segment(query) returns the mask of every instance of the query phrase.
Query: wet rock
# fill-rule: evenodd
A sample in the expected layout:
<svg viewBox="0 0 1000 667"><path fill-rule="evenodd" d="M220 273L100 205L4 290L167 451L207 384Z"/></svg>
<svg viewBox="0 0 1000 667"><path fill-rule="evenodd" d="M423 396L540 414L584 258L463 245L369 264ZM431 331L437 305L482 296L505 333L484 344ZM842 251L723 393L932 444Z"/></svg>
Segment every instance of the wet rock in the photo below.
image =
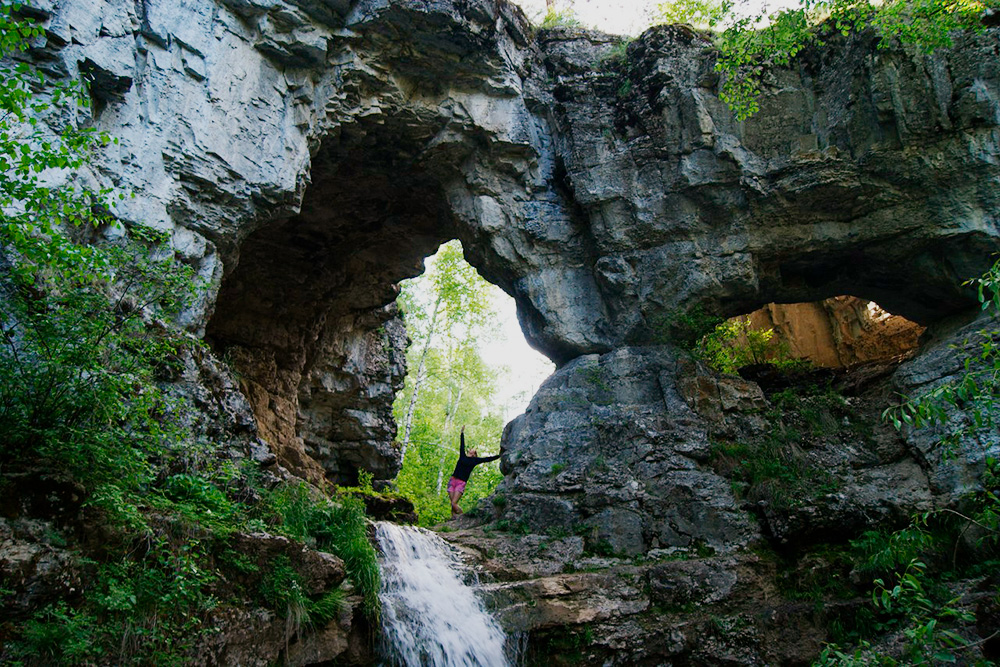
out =
<svg viewBox="0 0 1000 667"><path fill-rule="evenodd" d="M964 495L982 489L979 481L988 458L1000 456L1000 433L994 428L974 428L972 415L947 404L945 423L916 428L904 425L902 430L905 440L925 470L931 490L954 503ZM965 374L965 362L969 359L971 371L982 370L982 344L995 334L998 322L996 318L985 313L947 335L941 335L919 356L901 366L892 378L893 386L901 396L916 397L947 384L959 383ZM955 432L964 434L957 438L946 437ZM993 419L998 418L993 407Z"/></svg>
<svg viewBox="0 0 1000 667"><path fill-rule="evenodd" d="M358 493L353 495L364 503L366 515L373 521L389 521L402 524L416 524L418 520L413 503L409 498L392 494L376 494Z"/></svg>

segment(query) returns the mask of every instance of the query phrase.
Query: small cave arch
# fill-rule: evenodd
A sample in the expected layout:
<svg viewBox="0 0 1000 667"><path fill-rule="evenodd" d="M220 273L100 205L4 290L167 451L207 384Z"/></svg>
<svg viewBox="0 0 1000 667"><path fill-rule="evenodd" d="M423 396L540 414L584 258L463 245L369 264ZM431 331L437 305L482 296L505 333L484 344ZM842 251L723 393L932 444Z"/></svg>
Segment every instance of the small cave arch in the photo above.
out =
<svg viewBox="0 0 1000 667"><path fill-rule="evenodd" d="M780 348L782 354L794 359L804 359L818 367L829 368L846 368L869 363L893 364L913 356L920 347L921 338L928 328L899 315L891 313L874 301L849 295L840 295L819 301L791 303L770 303L742 316L755 331L770 330L776 349Z"/></svg>

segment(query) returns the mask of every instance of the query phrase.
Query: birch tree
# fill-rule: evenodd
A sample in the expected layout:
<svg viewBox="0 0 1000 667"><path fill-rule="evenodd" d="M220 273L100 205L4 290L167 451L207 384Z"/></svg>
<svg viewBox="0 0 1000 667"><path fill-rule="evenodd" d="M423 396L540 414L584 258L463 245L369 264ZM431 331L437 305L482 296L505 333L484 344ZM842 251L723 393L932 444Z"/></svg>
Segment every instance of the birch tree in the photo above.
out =
<svg viewBox="0 0 1000 667"><path fill-rule="evenodd" d="M442 489L458 457L458 430L464 424L469 446L494 453L498 450L503 423L497 399L498 372L483 361L478 345L499 328L498 317L493 309L489 286L464 259L458 241L443 245L437 254L428 261L427 271L423 276L403 284L399 299L411 340L408 357L410 371L404 389L396 399L395 412L400 428L404 466L397 480L400 490L414 500L423 525L431 525L449 517L451 510ZM479 466L469 483L462 505L470 506L489 493L501 477L496 463Z"/></svg>

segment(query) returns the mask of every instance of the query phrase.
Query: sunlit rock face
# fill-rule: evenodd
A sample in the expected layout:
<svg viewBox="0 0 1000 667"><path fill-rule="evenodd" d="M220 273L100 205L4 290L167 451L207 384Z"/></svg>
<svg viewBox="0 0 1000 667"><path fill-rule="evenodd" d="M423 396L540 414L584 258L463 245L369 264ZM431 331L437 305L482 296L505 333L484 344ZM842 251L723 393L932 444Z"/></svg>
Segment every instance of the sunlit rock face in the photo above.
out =
<svg viewBox="0 0 1000 667"><path fill-rule="evenodd" d="M119 138L83 177L136 193L117 212L126 223L150 225L171 234L177 256L205 278L204 294L182 322L231 361L262 436L285 467L308 479L352 482L361 468L390 479L399 467L390 403L402 377L404 336L393 304L396 282L420 272L420 261L444 240L457 237L483 275L514 295L527 338L566 369L577 369L592 355L629 366L620 390L658 380L665 397L678 376L662 361L676 352L629 352L670 343L678 317L696 307L721 317L746 313L772 302L806 302L850 293L925 325L974 307L975 295L961 283L984 270L997 246L1000 92L995 30L930 56L900 49L879 50L869 37L833 41L789 69L770 73L759 115L740 123L719 100L712 50L702 36L677 26L652 29L615 60L617 39L603 35L531 30L518 9L494 0L197 1L79 2L38 5L49 33L30 57L52 76L91 75L95 126ZM530 430L506 440L506 467L525 493L541 493L542 477L530 482L535 443L546 442L550 458L573 461L575 448L596 438L590 426L557 424L537 404ZM685 470L707 475L697 457L678 452L673 440L621 431L621 469L645 460L635 441ZM629 506L629 551L661 544L651 503ZM670 433L682 417L667 400L651 429ZM553 484L545 493L578 509L580 491ZM659 473L649 498L688 488ZM614 394L606 418L627 423L629 403ZM729 526L716 535L674 532L692 540L728 540ZM610 493L608 511L625 511Z"/></svg>
<svg viewBox="0 0 1000 667"><path fill-rule="evenodd" d="M886 312L874 302L847 296L837 296L818 302L791 304L770 304L745 316L753 330L762 331L771 330L773 347L780 348L783 354L794 359L805 359L819 366L831 368L849 367L857 364L888 361L905 357L915 351L926 328L897 315Z"/></svg>

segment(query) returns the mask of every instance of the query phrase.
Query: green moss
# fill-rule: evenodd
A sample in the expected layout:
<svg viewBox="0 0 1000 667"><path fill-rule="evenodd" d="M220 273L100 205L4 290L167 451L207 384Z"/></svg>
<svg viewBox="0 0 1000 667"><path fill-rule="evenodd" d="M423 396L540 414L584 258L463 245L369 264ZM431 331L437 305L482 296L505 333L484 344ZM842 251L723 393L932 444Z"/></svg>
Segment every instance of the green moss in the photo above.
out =
<svg viewBox="0 0 1000 667"><path fill-rule="evenodd" d="M753 502L764 500L779 509L788 508L801 504L806 500L833 491L837 488L837 480L829 471L810 465L805 456L796 450L794 443L799 437L794 431L789 430L782 434L771 434L753 442L714 442L711 449L712 465L719 473L731 480L732 487L737 496Z"/></svg>

